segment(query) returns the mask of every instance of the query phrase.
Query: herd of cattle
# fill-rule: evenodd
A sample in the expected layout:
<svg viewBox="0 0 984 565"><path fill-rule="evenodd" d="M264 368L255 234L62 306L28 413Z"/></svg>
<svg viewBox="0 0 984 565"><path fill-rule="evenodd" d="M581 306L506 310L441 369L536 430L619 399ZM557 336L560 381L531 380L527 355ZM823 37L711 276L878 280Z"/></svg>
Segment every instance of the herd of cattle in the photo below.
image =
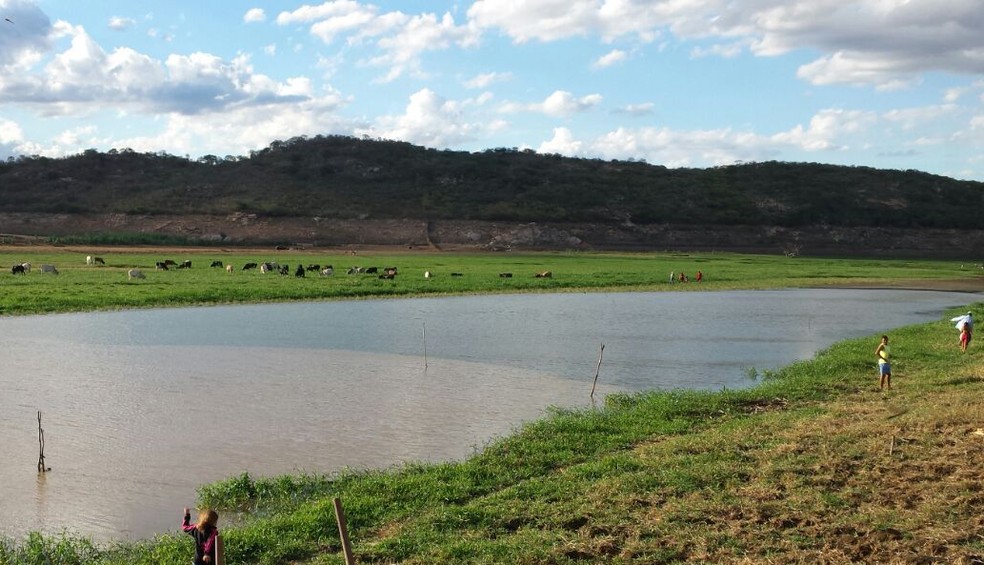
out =
<svg viewBox="0 0 984 565"><path fill-rule="evenodd" d="M347 275L377 275L379 279L395 279L398 272L397 267L362 267L354 266L346 270ZM277 262L268 262L260 263L250 262L243 265L241 270L246 271L255 269L262 273L278 273L283 276L288 276L292 273L290 266L286 264L282 265ZM308 265L298 264L293 272L295 277L305 277L306 273L311 273L315 272L324 277L332 276L335 268L331 265L310 264ZM154 270L167 271L171 269L191 269L192 263L189 259L179 263L169 259L156 262ZM14 275L24 275L30 272L33 264L26 262L19 264L13 265L10 272ZM145 279L146 275L139 268L132 268L127 271L127 280ZM216 260L210 263L210 268L221 268L230 274L235 271L235 266ZM86 256L86 266L106 265L104 258L93 256ZM56 267L50 264L41 264L39 268L40 273L58 275L59 273ZM552 278L552 271L545 271L534 274L535 278ZM512 278L512 272L499 272L499 278ZM423 276L429 280L432 276L432 271L425 271ZM461 277L464 273L456 272L451 272L450 277Z"/></svg>

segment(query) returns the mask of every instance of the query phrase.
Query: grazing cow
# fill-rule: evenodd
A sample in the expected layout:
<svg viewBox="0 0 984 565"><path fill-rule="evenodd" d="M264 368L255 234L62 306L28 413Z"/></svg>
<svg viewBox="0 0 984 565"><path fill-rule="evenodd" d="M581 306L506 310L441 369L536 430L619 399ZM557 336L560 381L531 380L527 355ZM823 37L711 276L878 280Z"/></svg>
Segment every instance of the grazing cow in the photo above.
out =
<svg viewBox="0 0 984 565"><path fill-rule="evenodd" d="M387 274L391 274L395 275L399 273L397 273L397 268L395 267L386 267L382 270Z"/></svg>
<svg viewBox="0 0 984 565"><path fill-rule="evenodd" d="M54 265L48 264L42 264L40 267L42 274L49 273L56 275L59 275L58 271Z"/></svg>
<svg viewBox="0 0 984 565"><path fill-rule="evenodd" d="M86 257L86 265L88 265L90 266L94 264L94 259L91 255Z"/></svg>
<svg viewBox="0 0 984 565"><path fill-rule="evenodd" d="M164 262L156 262L155 266L156 270L161 270L165 271L169 270L168 265Z"/></svg>
<svg viewBox="0 0 984 565"><path fill-rule="evenodd" d="M105 262L103 258L96 256L97 257L93 257L93 260L94 264L103 265L105 265Z"/></svg>
<svg viewBox="0 0 984 565"><path fill-rule="evenodd" d="M378 268L376 267L367 267L364 272L367 274L374 274L378 273Z"/></svg>
<svg viewBox="0 0 984 565"><path fill-rule="evenodd" d="M552 278L552 272L550 271L543 271L545 272L540 272L535 274L535 278Z"/></svg>
<svg viewBox="0 0 984 565"><path fill-rule="evenodd" d="M352 275L362 273L363 269L360 267L354 266L356 267L352 267L347 270L347 274Z"/></svg>
<svg viewBox="0 0 984 565"><path fill-rule="evenodd" d="M462 277L463 275L463 273L457 272L453 272L449 275L452 277Z"/></svg>
<svg viewBox="0 0 984 565"><path fill-rule="evenodd" d="M186 260L176 267L179 269L182 269L191 268L191 262L190 260Z"/></svg>
<svg viewBox="0 0 984 565"><path fill-rule="evenodd" d="M290 269L289 264L284 264L284 265L280 267L279 271L282 276L288 276L290 273Z"/></svg>
<svg viewBox="0 0 984 565"><path fill-rule="evenodd" d="M178 265L177 264L175 261L168 259L164 261L163 261L165 265L174 266Z"/></svg>
<svg viewBox="0 0 984 565"><path fill-rule="evenodd" d="M25 268L21 265L14 265L11 269L11 273L14 275L18 274L22 274L22 275L26 274Z"/></svg>
<svg viewBox="0 0 984 565"><path fill-rule="evenodd" d="M29 273L31 272L31 268L32 266L30 262L26 262L21 264L21 265L24 269L25 273Z"/></svg>
<svg viewBox="0 0 984 565"><path fill-rule="evenodd" d="M425 271L423 275L425 279L427 279L431 278L432 275L430 271Z"/></svg>
<svg viewBox="0 0 984 565"><path fill-rule="evenodd" d="M321 270L321 268L320 264L311 264L306 267L306 271L311 272L317 272Z"/></svg>
<svg viewBox="0 0 984 565"><path fill-rule="evenodd" d="M257 263L251 263L253 262L249 263L246 263L242 268L243 271L257 268Z"/></svg>
<svg viewBox="0 0 984 565"><path fill-rule="evenodd" d="M332 276L333 274L333 267L329 265L320 271L320 275L323 276Z"/></svg>
<svg viewBox="0 0 984 565"><path fill-rule="evenodd" d="M295 277L305 277L305 269L302 264L298 264L294 274Z"/></svg>
<svg viewBox="0 0 984 565"><path fill-rule="evenodd" d="M234 268L232 264L229 264L225 266L225 269L227 273L232 273L234 270Z"/></svg>
<svg viewBox="0 0 984 565"><path fill-rule="evenodd" d="M145 275L138 269L133 269L128 270L127 274L128 280L141 279L146 279Z"/></svg>
<svg viewBox="0 0 984 565"><path fill-rule="evenodd" d="M500 272L499 275L500 278L510 278L512 277L512 273L508 272Z"/></svg>
<svg viewBox="0 0 984 565"><path fill-rule="evenodd" d="M267 273L273 270L273 267L271 263L262 263L259 267L261 273Z"/></svg>
<svg viewBox="0 0 984 565"><path fill-rule="evenodd" d="M211 262L210 267L215 267L222 268L223 266L223 262L221 261L216 260Z"/></svg>

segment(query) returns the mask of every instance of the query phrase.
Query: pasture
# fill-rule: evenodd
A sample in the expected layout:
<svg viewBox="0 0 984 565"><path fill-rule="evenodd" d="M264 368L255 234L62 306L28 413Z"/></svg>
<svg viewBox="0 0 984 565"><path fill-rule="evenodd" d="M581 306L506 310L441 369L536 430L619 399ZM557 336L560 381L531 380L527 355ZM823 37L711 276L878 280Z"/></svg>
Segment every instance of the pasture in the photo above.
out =
<svg viewBox="0 0 984 565"><path fill-rule="evenodd" d="M384 252L237 250L207 248L119 249L25 247L0 248L0 314L12 315L133 308L451 294L620 290L681 291L848 285L866 286L910 284L936 286L956 280L964 291L983 287L981 266L955 261L844 259L710 253L596 253L592 252L514 253L461 253L405 250ZM377 274L346 274L352 267L398 268L393 279L380 279ZM287 274L261 273L259 268L243 271L243 264L271 262L289 266ZM297 266L333 266L332 276L322 276L313 270L296 277ZM156 270L155 264L168 260L178 264L191 261L191 268ZM12 266L30 262L35 268L24 274L12 274ZM670 273L686 273L691 283L669 282ZM41 273L40 264L56 265L59 274ZM132 269L138 269L145 278L127 276ZM694 282L697 270L703 273L703 282ZM87 263L89 257L98 257L104 261ZM549 270L550 277L536 276Z"/></svg>

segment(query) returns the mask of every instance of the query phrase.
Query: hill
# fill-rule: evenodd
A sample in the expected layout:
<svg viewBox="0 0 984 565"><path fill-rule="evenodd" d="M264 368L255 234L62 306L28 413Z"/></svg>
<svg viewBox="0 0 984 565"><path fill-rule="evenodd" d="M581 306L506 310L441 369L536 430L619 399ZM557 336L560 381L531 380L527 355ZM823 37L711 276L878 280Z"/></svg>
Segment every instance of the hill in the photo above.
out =
<svg viewBox="0 0 984 565"><path fill-rule="evenodd" d="M971 256L979 252L981 234L954 234L952 230L978 230L984 223L984 183L958 180L920 172L802 163L763 162L704 169L672 169L643 162L569 158L501 147L477 153L433 150L406 143L335 136L318 136L277 142L248 156L207 156L194 160L163 153L139 153L126 149L102 153L92 150L67 158L23 157L0 164L0 219L5 233L61 236L100 233L159 233L203 241L240 242L303 242L332 245L357 243L408 244L479 244L491 247L644 247L753 248L760 245L795 252L816 239L818 250L865 247L865 237L888 241L904 239L915 230L917 242L901 247L918 252L922 243L940 251L959 245ZM539 234L515 234L535 222Z"/></svg>

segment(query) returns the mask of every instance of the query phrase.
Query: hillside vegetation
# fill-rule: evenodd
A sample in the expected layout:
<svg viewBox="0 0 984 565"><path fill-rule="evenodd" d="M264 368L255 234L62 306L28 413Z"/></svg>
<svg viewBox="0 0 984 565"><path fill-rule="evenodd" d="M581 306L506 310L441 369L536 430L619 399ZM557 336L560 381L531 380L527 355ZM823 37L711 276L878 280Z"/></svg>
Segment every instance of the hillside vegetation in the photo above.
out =
<svg viewBox="0 0 984 565"><path fill-rule="evenodd" d="M642 162L568 158L515 149L493 149L476 153L432 150L406 143L335 136L320 136L276 142L247 156L207 156L194 160L163 153L139 153L126 149L103 153L93 150L61 159L33 156L0 162L0 213L129 214L255 214L266 217L303 216L344 219L471 220L521 222L586 222L609 224L765 225L791 227L810 225L909 228L979 229L984 223L984 183L964 181L919 172L801 163L762 162L705 169L672 169Z"/></svg>

